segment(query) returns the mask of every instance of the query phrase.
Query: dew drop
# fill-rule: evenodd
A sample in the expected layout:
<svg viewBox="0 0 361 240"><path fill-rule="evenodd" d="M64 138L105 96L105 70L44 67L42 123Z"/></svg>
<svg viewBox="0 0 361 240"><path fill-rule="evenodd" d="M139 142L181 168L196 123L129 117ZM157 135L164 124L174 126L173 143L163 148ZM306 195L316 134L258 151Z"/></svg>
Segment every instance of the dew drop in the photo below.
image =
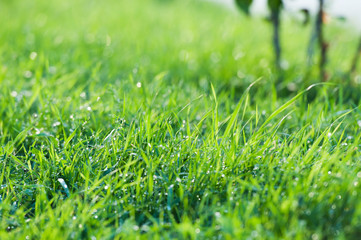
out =
<svg viewBox="0 0 361 240"><path fill-rule="evenodd" d="M37 53L35 52L31 52L29 57L31 60L35 60L37 56Z"/></svg>

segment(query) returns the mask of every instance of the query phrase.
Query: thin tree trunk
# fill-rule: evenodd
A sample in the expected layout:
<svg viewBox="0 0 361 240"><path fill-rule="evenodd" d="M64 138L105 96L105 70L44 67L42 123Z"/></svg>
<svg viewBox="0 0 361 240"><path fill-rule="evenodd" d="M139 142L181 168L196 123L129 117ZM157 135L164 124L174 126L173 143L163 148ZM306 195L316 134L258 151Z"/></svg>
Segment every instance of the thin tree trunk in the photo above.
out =
<svg viewBox="0 0 361 240"><path fill-rule="evenodd" d="M357 51L353 59L350 71L350 74L352 74L356 71L357 65L358 62L361 54L361 37L359 43L357 50Z"/></svg>
<svg viewBox="0 0 361 240"><path fill-rule="evenodd" d="M325 68L327 60L327 52L328 44L325 42L323 32L323 25L324 5L324 0L319 0L319 11L317 16L316 25L316 29L318 36L318 41L320 49L320 60L319 64L320 74L320 78L322 81L326 81L327 77Z"/></svg>
<svg viewBox="0 0 361 240"><path fill-rule="evenodd" d="M311 35L308 46L307 51L307 63L309 69L313 64L313 60L315 44L318 37L317 30L317 24L313 24Z"/></svg>
<svg viewBox="0 0 361 240"><path fill-rule="evenodd" d="M281 53L280 34L280 11L278 10L272 10L271 13L271 18L273 26L273 45L275 57L275 62L276 68L279 74L281 73Z"/></svg>

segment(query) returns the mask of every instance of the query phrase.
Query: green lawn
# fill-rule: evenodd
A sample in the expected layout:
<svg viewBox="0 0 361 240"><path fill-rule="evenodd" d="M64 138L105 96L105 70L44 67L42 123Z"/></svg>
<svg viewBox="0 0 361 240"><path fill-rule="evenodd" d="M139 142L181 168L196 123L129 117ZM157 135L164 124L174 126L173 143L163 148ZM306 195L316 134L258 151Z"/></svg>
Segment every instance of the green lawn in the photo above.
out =
<svg viewBox="0 0 361 240"><path fill-rule="evenodd" d="M196 239L357 239L361 233L361 141L360 76L344 77L357 44L357 37L334 21L327 28L327 38L331 40L328 83L318 84L316 65L307 71L306 50L311 29L290 18L283 24L284 59L287 66L282 84L277 82L277 75L273 69L270 25L261 19L249 19L236 12L194 0L179 1L175 0L0 0L0 15L0 239L150 239L173 238Z"/></svg>

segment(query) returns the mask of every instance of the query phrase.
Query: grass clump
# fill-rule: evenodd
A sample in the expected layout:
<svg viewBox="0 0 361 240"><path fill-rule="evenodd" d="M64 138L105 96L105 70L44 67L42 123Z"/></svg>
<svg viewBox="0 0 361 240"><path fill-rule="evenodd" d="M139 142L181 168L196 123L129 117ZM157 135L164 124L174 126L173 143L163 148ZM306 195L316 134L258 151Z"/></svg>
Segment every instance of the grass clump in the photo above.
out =
<svg viewBox="0 0 361 240"><path fill-rule="evenodd" d="M0 29L0 137L0 239L110 239L133 238L241 238L292 239L357 238L360 233L361 206L358 200L361 193L360 138L361 114L358 103L346 89L360 89L356 82L342 82L339 73L333 70L332 83L309 86L317 81L313 72L305 79L302 47L307 41L302 37L308 30L294 23L285 26L289 40L285 52L290 64L283 83L276 83L267 36L269 29L260 20L252 21L227 10L201 2L191 1L70 1L0 1L0 20L6 24ZM345 47L352 35L341 37L334 28L328 34L335 35L333 56L352 56L352 49ZM331 56L330 69L347 69L347 63Z"/></svg>

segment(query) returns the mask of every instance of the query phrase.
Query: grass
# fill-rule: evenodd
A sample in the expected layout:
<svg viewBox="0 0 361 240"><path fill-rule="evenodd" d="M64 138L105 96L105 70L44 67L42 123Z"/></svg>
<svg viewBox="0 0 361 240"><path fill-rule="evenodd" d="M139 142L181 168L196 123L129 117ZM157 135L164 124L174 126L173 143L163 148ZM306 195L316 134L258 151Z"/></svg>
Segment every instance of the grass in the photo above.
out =
<svg viewBox="0 0 361 240"><path fill-rule="evenodd" d="M349 32L334 25L327 28L327 38L332 39L329 65L330 83L311 85L318 82L316 67L306 76L305 51L310 28L289 19L283 27L285 56L289 66L283 83L276 83L269 40L271 32L270 26L262 20L252 20L217 6L195 1L114 1L84 1L7 0L0 2L0 20L3 24L0 30L0 165L0 239L147 239L174 238L197 239L310 239L357 239L361 232L361 185L360 142L361 112L359 106L359 77L345 78L343 73L348 67L358 40Z"/></svg>

